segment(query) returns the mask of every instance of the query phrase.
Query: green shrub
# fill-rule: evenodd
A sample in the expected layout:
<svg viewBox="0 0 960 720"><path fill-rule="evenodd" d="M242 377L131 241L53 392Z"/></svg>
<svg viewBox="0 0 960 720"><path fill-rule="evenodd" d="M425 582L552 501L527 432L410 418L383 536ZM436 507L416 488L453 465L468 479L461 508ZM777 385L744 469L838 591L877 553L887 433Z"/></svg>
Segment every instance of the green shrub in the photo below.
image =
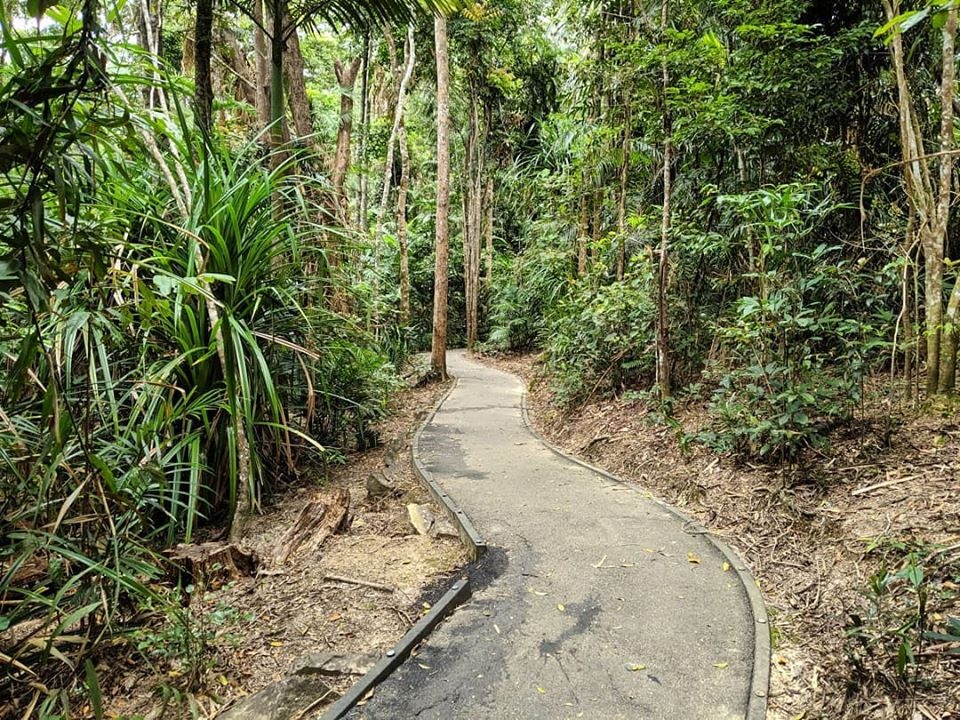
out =
<svg viewBox="0 0 960 720"><path fill-rule="evenodd" d="M545 357L557 399L564 404L572 404L586 399L598 390L615 391L634 386L650 378L654 367L655 309L649 271L629 275L624 281L606 285L594 283L588 278L576 283L571 295L559 304L550 323L545 346Z"/></svg>

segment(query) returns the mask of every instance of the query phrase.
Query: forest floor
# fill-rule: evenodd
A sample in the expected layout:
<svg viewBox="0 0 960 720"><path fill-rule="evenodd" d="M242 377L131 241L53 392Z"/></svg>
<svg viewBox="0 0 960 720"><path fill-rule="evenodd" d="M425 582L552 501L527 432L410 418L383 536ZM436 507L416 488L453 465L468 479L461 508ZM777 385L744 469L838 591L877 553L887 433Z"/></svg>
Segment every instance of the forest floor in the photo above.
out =
<svg viewBox="0 0 960 720"><path fill-rule="evenodd" d="M327 479L294 485L279 495L249 527L241 544L257 553L262 563L259 574L193 593L189 610L210 644L194 663L201 670L191 693L183 690L184 658L168 648L178 647L169 635L177 630L161 625L139 636L151 649L155 660L151 669L131 647L115 655L110 667L100 667L108 718L212 718L226 706L290 674L306 657L320 652L380 656L393 645L447 587L467 558L459 538L419 536L407 521L406 503L428 503L429 497L414 476L408 457L413 434L450 384L405 389L395 397L389 418L376 427L382 444L375 449L349 455L344 466L332 468ZM346 533L331 535L313 555L297 554L278 568L269 562L280 539L317 491L326 493L340 488L349 489L352 520ZM398 452L397 495L369 501L365 487L366 477L384 467L385 447L392 445ZM325 678L333 690L330 703L358 678L353 674ZM388 590L329 579L330 575L385 586ZM316 717L326 705L319 705L306 717Z"/></svg>
<svg viewBox="0 0 960 720"><path fill-rule="evenodd" d="M956 408L928 408L923 416L896 411L880 400L868 406L854 425L833 435L829 451L811 452L790 468L742 464L689 440L710 422L703 405L679 406L669 425L641 400L594 398L567 413L558 408L533 356L481 358L522 377L528 384L528 408L538 431L555 444L597 466L641 485L644 489L682 509L739 550L757 579L771 616L774 649L769 711L769 720L855 719L956 720L960 717L960 644L945 638L920 638L923 631L943 632L950 617L960 618L960 418ZM909 646L916 662L904 653Z"/></svg>

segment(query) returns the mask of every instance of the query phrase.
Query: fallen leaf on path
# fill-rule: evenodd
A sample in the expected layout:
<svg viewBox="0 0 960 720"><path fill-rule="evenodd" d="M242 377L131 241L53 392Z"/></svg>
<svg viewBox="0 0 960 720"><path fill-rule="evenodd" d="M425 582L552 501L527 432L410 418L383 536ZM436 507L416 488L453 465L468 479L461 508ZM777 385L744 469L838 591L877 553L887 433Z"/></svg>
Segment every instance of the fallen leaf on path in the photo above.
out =
<svg viewBox="0 0 960 720"><path fill-rule="evenodd" d="M562 604L557 604L557 606L556 606L559 612L565 612L565 606Z"/></svg>
<svg viewBox="0 0 960 720"><path fill-rule="evenodd" d="M725 572L729 571L731 566L728 562L723 562L722 567L722 571Z"/></svg>
<svg viewBox="0 0 960 720"><path fill-rule="evenodd" d="M545 688L538 686L537 688L537 692L540 694L546 694L546 692L547 692Z"/></svg>
<svg viewBox="0 0 960 720"><path fill-rule="evenodd" d="M728 667L728 663L726 662L717 662L713 664L714 667L720 669L724 669Z"/></svg>
<svg viewBox="0 0 960 720"><path fill-rule="evenodd" d="M532 588L533 587L528 587L528 592L542 597L547 595L547 593L542 591L538 591Z"/></svg>
<svg viewBox="0 0 960 720"><path fill-rule="evenodd" d="M625 667L628 671L635 672L644 670L648 667L644 664L637 664L626 664Z"/></svg>
<svg viewBox="0 0 960 720"><path fill-rule="evenodd" d="M687 558L688 562L692 564L700 564L701 560L699 556L692 552L687 552Z"/></svg>

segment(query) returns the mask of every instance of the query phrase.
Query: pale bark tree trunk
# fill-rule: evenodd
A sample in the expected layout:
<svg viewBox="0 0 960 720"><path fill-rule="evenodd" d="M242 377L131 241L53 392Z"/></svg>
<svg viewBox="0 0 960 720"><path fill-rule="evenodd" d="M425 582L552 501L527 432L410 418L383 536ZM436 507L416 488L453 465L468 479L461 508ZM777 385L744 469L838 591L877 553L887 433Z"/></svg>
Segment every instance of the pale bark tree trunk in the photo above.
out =
<svg viewBox="0 0 960 720"><path fill-rule="evenodd" d="M484 231L485 241L485 278L484 282L488 293L492 287L493 275L494 247L494 180L492 172L487 176L484 201L485 217Z"/></svg>
<svg viewBox="0 0 960 720"><path fill-rule="evenodd" d="M388 142L383 177L381 200L378 209L373 241L374 247L374 260L373 315L374 325L378 326L377 302L380 294L378 269L380 264L382 236L389 203L394 162L394 150L403 125L405 96L413 73L416 57L414 34L414 28L412 24L408 26L404 52L405 60L403 73L397 88L396 101L393 124Z"/></svg>
<svg viewBox="0 0 960 720"><path fill-rule="evenodd" d="M940 156L938 182L935 188L923 144L923 135L906 74L906 56L901 34L895 27L889 46L898 88L898 109L906 191L917 220L917 232L924 258L924 304L926 347L926 389L929 394L947 390L950 372L949 363L943 363L949 377L941 379L941 355L948 350L940 346L944 336L943 293L944 251L949 214L953 164L952 155ZM941 152L950 153L953 147L953 102L955 78L955 44L957 12L955 7L948 10L948 16L943 28L943 51L942 60L940 146ZM884 0L883 5L888 21L900 15L900 0ZM948 338L947 345L956 341Z"/></svg>
<svg viewBox="0 0 960 720"><path fill-rule="evenodd" d="M393 124L388 142L383 179L383 183L380 204L378 209L374 240L375 253L378 252L389 202L394 160L394 150L403 120L405 98L408 86L412 76L415 62L414 28L411 24L408 28L405 50L405 61L403 73L398 86Z"/></svg>
<svg viewBox="0 0 960 720"><path fill-rule="evenodd" d="M163 92L160 83L160 74L157 62L162 53L163 23L164 12L162 0L156 0L155 5L152 9L149 0L140 0L139 11L139 31L141 47L147 51L153 82L144 89L144 98L146 106L151 109L159 104L159 95Z"/></svg>
<svg viewBox="0 0 960 720"><path fill-rule="evenodd" d="M623 280L626 266L626 215L631 136L631 110L629 98L625 98L625 113L622 144L622 155L620 171L620 190L618 202L618 236L616 270L616 277L618 281Z"/></svg>
<svg viewBox="0 0 960 720"><path fill-rule="evenodd" d="M406 200L409 186L410 161L405 126L401 121L398 135L401 163L401 173L398 186L396 213L397 234L399 255L399 282L400 298L399 313L401 326L409 326L410 318L410 283L408 237L406 213Z"/></svg>
<svg viewBox="0 0 960 720"><path fill-rule="evenodd" d="M667 98L667 92L670 80L668 61L665 48L662 63L663 116L663 194L661 242L658 272L657 321L657 378L661 400L667 399L671 394L669 335L667 300L669 276L669 244L671 224L672 162L671 121ZM669 0L663 0L661 20L662 24L663 42L666 42L666 33L669 22Z"/></svg>
<svg viewBox="0 0 960 720"><path fill-rule="evenodd" d="M449 78L446 17L437 14L434 20L437 78L437 166L435 264L433 322L431 363L432 371L442 380L447 379L446 359L449 232L449 186L450 164L449 131Z"/></svg>
<svg viewBox="0 0 960 720"><path fill-rule="evenodd" d="M948 8L946 21L942 29L943 44L942 57L943 64L940 99L942 106L940 141L940 150L943 155L939 158L940 180L940 192L937 209L937 226L945 241L949 219L954 159L952 155L954 130L953 125L953 106L955 91L955 44L957 29L957 7L954 3ZM955 282L948 304L943 324L938 387L940 393L952 393L955 387L958 340L957 322L960 318L960 278ZM942 284L943 260L942 251L945 243L941 243L940 279Z"/></svg>
<svg viewBox="0 0 960 720"><path fill-rule="evenodd" d="M464 215L463 250L467 346L468 351L472 352L478 337L479 280L479 263L481 235L483 152L483 144L479 116L479 99L475 88L471 88L470 115L465 152Z"/></svg>
<svg viewBox="0 0 960 720"><path fill-rule="evenodd" d="M288 100L292 116L295 135L298 140L312 136L313 132L309 100L306 89L304 60L302 55L297 28L292 26L291 18L288 11L285 15L285 21L290 28L289 35L286 41L284 71L288 88Z"/></svg>
<svg viewBox="0 0 960 720"><path fill-rule="evenodd" d="M339 60L335 62L335 72L341 90L340 105L340 117L334 161L331 176L333 195L334 216L341 225L347 225L347 199L345 191L345 181L349 168L351 155L350 147L353 123L353 109L354 105L353 94L355 82L362 58L358 57L351 61L349 65L344 66Z"/></svg>

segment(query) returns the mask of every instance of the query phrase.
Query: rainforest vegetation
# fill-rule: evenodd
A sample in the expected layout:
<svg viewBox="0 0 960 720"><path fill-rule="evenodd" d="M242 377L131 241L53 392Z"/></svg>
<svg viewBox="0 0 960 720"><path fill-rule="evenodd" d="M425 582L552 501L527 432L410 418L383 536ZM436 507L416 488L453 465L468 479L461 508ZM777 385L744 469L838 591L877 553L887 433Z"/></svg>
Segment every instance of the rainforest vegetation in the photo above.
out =
<svg viewBox="0 0 960 720"><path fill-rule="evenodd" d="M629 397L645 402L668 427L680 406L697 405L708 418L698 433L676 438L753 466L795 468L828 449L834 434L876 422L868 406L955 423L960 306L958 220L952 212L958 181L955 0L554 0L527 4L518 0L3 0L0 9L0 702L0 717L103 717L98 661L160 615L185 657L200 656L205 639L166 570L164 549L216 533L236 539L277 492L302 474L320 483L326 468L379 441L375 432L410 355L432 351L432 371L444 378L446 346L493 353L538 352L556 406L567 413L596 398ZM925 642L957 652L958 620L927 621L914 563L910 621L873 640L889 654L890 694L907 693ZM956 594L957 569L941 577Z"/></svg>

